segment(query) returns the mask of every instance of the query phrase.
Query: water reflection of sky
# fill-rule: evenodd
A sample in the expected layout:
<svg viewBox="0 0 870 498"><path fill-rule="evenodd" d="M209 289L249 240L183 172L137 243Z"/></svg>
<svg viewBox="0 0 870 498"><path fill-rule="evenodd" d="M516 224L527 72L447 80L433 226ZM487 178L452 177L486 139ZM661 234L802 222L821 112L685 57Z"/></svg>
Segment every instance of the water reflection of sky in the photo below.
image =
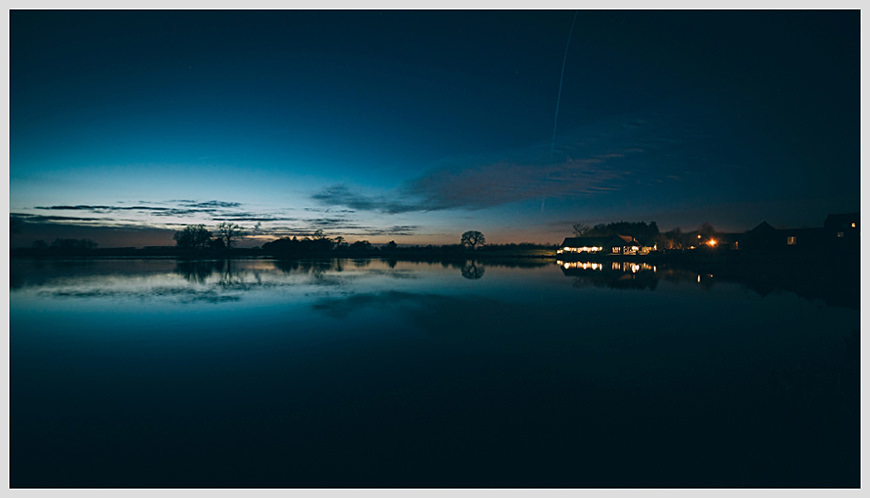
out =
<svg viewBox="0 0 870 498"><path fill-rule="evenodd" d="M847 329L854 314L827 308L789 293L762 296L734 282L721 282L706 273L699 285L696 273L631 264L569 263L526 267L479 263L476 278L469 278L469 262L440 263L370 260L275 261L269 260L197 261L138 260L53 263L23 263L13 270L11 301L13 321L25 316L40 320L61 320L64 314L104 314L102 321L124 320L126 315L135 316L137 323L155 326L169 317L179 324L196 315L211 321L215 315L237 326L288 319L308 324L313 329L333 326L337 320L359 324L397 320L413 324L413 328L445 336L458 329L472 328L477 335L523 334L536 329L580 331L593 336L600 330L631 330L633 335L649 327L660 335L669 333L662 323L676 322L675 330L703 333L716 330L730 334L767 326L772 332L804 329L799 317L833 315L831 319L820 319L827 326L842 320L841 330ZM455 319L462 327L450 326L449 319ZM197 325L192 321L187 327L193 331Z"/></svg>
<svg viewBox="0 0 870 498"><path fill-rule="evenodd" d="M21 268L17 277L17 286L12 286L13 300L22 304L40 299L65 298L80 298L84 300L145 301L167 305L173 304L210 303L246 300L280 300L288 298L301 299L344 289L362 279L369 286L383 286L385 280L393 281L416 278L412 268L389 268L386 262L374 261L363 265L350 262L307 262L297 263L254 260L236 261L209 261L169 263L164 261L136 262L127 270L112 263L104 265L114 270L108 271L93 262L76 267L67 265L60 275L52 274L53 268Z"/></svg>
<svg viewBox="0 0 870 498"><path fill-rule="evenodd" d="M589 287L617 292L621 300L632 299L621 291L647 290L670 295L701 290L709 292L717 288L728 299L744 299L754 286L716 278L712 273L681 270L643 262L575 262L503 264L471 261L459 262L416 262L370 259L348 260L238 260L180 261L155 259L151 260L45 261L15 261L11 271L11 303L20 309L31 305L48 306L66 299L78 299L77 306L92 306L147 303L151 306L255 302L259 305L308 302L360 294L379 295L386 293L420 293L455 296L469 293L521 303L540 301L555 303L566 300L610 298L611 294L597 290L585 295L583 289ZM565 293L565 285L571 285L575 292Z"/></svg>
<svg viewBox="0 0 870 498"><path fill-rule="evenodd" d="M285 262L250 260L187 263L158 260L15 264L10 295L10 357L14 478L42 484L127 487L141 477L136 468L156 468L148 485L305 487L312 486L563 486L798 485L842 480L857 463L845 445L858 431L850 410L857 371L846 359L858 328L858 310L829 307L784 291L763 296L737 283L697 284L694 274L588 268L579 277L554 264L531 266L477 264L485 270L481 278L469 278L468 264L371 261ZM617 279L657 275L657 285L640 290L583 280L609 271ZM751 448L758 460L747 465L743 452L724 447ZM627 452L638 461L616 456Z"/></svg>

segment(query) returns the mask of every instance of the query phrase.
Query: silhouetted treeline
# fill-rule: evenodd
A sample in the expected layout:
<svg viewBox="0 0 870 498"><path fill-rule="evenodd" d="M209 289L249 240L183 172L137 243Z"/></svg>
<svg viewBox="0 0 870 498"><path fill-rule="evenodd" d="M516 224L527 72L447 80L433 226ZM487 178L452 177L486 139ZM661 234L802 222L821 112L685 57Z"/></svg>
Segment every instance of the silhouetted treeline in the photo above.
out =
<svg viewBox="0 0 870 498"><path fill-rule="evenodd" d="M190 250L198 250L207 249L218 250L231 248L238 238L242 235L241 228L237 225L230 223L222 222L217 227L214 235L202 225L192 225L188 226L183 230L175 233L173 237L176 242L178 248Z"/></svg>
<svg viewBox="0 0 870 498"><path fill-rule="evenodd" d="M710 223L704 222L698 229L686 232L684 232L678 227L661 234L656 242L661 250L681 250L698 247L703 247L698 244L699 240L707 240L711 237L724 235L715 229Z"/></svg>
<svg viewBox="0 0 870 498"><path fill-rule="evenodd" d="M573 224L574 231L578 237L610 237L620 235L628 235L645 245L653 245L660 241L660 234L659 229L655 221L651 221L648 225L646 222L630 222L621 221L605 224L598 224L591 227L583 224Z"/></svg>
<svg viewBox="0 0 870 498"><path fill-rule="evenodd" d="M83 255L89 255L94 253L98 245L97 243L89 239L57 238L50 245L42 240L38 240L33 243L31 248L15 249L11 250L13 255L22 253L36 254L48 256Z"/></svg>
<svg viewBox="0 0 870 498"><path fill-rule="evenodd" d="M285 255L296 255L316 253L324 253L332 251L335 245L329 238L318 238L314 239L306 238L301 239L284 237L271 242L263 244L262 251L266 254L278 256Z"/></svg>
<svg viewBox="0 0 870 498"><path fill-rule="evenodd" d="M333 240L322 236L312 238L291 238L285 237L263 244L261 249L263 254L276 257L313 256L312 255L338 257L376 256L450 257L454 256L464 258L471 254L477 257L484 257L490 255L528 257L553 257L555 246L526 243L487 245L473 249L461 244L400 246L394 240L377 247L365 239L348 244L340 236Z"/></svg>
<svg viewBox="0 0 870 498"><path fill-rule="evenodd" d="M211 242L170 246L153 246L142 248L125 247L117 248L97 248L94 242L57 242L50 245L41 242L29 248L11 249L11 257L55 258L60 257L172 257L190 259L253 257L296 258L304 257L353 258L384 257L388 258L426 260L481 258L552 258L556 252L554 246L525 243L515 244L491 245L470 249L459 244L414 246L400 246L393 241L382 245L375 245L365 240L357 241L350 244L326 238L290 238L284 237L264 244L260 247L244 248L227 248L219 243Z"/></svg>
<svg viewBox="0 0 870 498"><path fill-rule="evenodd" d="M660 232L656 222L632 222L620 221L606 224L598 224L591 226L579 223L573 225L573 230L578 237L598 237L631 236L643 245L648 246L656 246L660 249L669 249L674 250L687 249L697 244L699 238L706 240L719 232L708 222L703 223L698 229L684 232L678 227L663 233Z"/></svg>

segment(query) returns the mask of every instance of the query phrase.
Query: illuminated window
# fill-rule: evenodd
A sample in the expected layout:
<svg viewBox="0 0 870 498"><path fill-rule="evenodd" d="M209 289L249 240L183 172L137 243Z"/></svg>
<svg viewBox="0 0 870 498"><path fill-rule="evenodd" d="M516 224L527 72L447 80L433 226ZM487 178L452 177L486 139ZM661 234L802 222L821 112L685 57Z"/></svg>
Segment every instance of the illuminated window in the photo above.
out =
<svg viewBox="0 0 870 498"><path fill-rule="evenodd" d="M851 223L851 228L856 228L856 223L854 222Z"/></svg>
<svg viewBox="0 0 870 498"><path fill-rule="evenodd" d="M844 236L844 232L837 232L836 235L837 238L843 238Z"/></svg>
<svg viewBox="0 0 870 498"><path fill-rule="evenodd" d="M796 237L794 236L787 236L786 240L787 244L788 245L795 245L796 243Z"/></svg>

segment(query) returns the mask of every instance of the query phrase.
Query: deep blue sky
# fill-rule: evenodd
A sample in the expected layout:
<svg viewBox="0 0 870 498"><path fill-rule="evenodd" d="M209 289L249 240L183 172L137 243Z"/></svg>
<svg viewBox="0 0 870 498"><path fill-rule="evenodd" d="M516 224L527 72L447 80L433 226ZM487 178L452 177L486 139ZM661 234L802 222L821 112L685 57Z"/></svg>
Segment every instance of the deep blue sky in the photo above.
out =
<svg viewBox="0 0 870 498"><path fill-rule="evenodd" d="M820 226L827 214L860 209L860 21L858 11L823 12L651 11L580 11L569 42L554 148L551 144L562 63L574 11L371 11L93 12L12 11L10 19L10 208L13 218L27 222L12 245L29 245L35 237L86 236L105 246L171 244L171 231L186 224L234 221L263 241L281 235L306 235L319 228L330 234L376 242L457 243L463 230L482 230L491 242L559 242L575 222L656 221L662 231L677 226L689 231L706 221L723 230L746 230L765 219L775 226Z"/></svg>

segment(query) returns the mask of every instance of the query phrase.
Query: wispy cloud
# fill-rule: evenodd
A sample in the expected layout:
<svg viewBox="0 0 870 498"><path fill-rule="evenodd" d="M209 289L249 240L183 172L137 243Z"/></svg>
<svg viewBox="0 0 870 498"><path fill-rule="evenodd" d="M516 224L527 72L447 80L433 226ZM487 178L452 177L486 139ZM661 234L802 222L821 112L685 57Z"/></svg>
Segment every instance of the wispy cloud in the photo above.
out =
<svg viewBox="0 0 870 498"><path fill-rule="evenodd" d="M407 236L419 233L420 227L416 225L395 225L388 227L378 227L348 222L340 224L315 223L310 225L306 224L297 227L277 226L262 230L258 235L267 235L273 237L310 237L318 230L323 230L327 233L337 234L354 237L397 236Z"/></svg>
<svg viewBox="0 0 870 498"><path fill-rule="evenodd" d="M96 214L112 214L124 212L137 212L152 216L169 217L182 217L194 215L225 216L255 216L237 210L243 205L238 202L212 200L203 202L188 200L178 200L174 201L149 203L140 200L141 204L132 206L118 205L92 205L86 204L70 205L37 206L33 209L57 211L86 211ZM148 204L170 204L161 206Z"/></svg>
<svg viewBox="0 0 870 498"><path fill-rule="evenodd" d="M355 210L368 211L378 211L390 213L400 213L404 212L428 210L417 203L410 202L406 203L395 201L384 195L376 196L367 195L351 189L342 184L338 184L327 187L311 196L315 200L327 205L341 205L346 206Z"/></svg>
<svg viewBox="0 0 870 498"><path fill-rule="evenodd" d="M343 205L357 210L382 212L392 214L420 211L435 211L455 208L480 209L538 197L555 197L588 195L616 190L620 187L615 182L625 175L611 168L602 158L571 160L557 164L524 164L503 162L470 167L448 167L432 170L417 178L405 183L389 195L375 195L367 194L343 184L332 185L312 195L313 199L328 205Z"/></svg>
<svg viewBox="0 0 870 498"><path fill-rule="evenodd" d="M405 182L391 192L373 194L345 184L331 185L312 195L314 200L329 206L343 206L357 210L394 214L418 211L433 211L456 208L481 209L530 199L548 197L577 197L597 195L622 190L627 183L649 182L653 183L663 178L672 178L686 158L686 143L693 139L692 133L660 116L649 118L625 118L612 120L574 131L561 138L562 146L551 153L544 143L498 155L458 158L434 167L417 177Z"/></svg>
<svg viewBox="0 0 870 498"><path fill-rule="evenodd" d="M28 223L37 223L59 221L98 221L103 220L103 218L89 217L62 216L47 216L17 213L10 213L10 217Z"/></svg>
<svg viewBox="0 0 870 498"><path fill-rule="evenodd" d="M462 207L472 209L479 209L542 196L574 196L614 190L618 188L615 183L622 175L602 158L570 160L557 164L525 164L504 162L467 168L445 168L432 171L403 186L402 190L407 196L421 199L417 206L424 210L435 210Z"/></svg>
<svg viewBox="0 0 870 498"><path fill-rule="evenodd" d="M217 216L210 218L214 221L248 222L264 222L287 221L295 221L299 218L282 217L276 216L258 216L248 214L250 215L230 216Z"/></svg>
<svg viewBox="0 0 870 498"><path fill-rule="evenodd" d="M167 211L171 209L166 207L142 206L117 206L95 205L55 205L53 206L36 206L35 209L46 210L83 210L97 212L128 211Z"/></svg>
<svg viewBox="0 0 870 498"><path fill-rule="evenodd" d="M233 208L240 207L242 204L238 202L233 202L213 200L211 201L200 202L192 201L180 201L181 204L193 208Z"/></svg>
<svg viewBox="0 0 870 498"><path fill-rule="evenodd" d="M416 225L395 225L385 228L366 228L363 234L368 236L385 235L392 235L396 236L401 235L414 235L419 231L420 227Z"/></svg>

